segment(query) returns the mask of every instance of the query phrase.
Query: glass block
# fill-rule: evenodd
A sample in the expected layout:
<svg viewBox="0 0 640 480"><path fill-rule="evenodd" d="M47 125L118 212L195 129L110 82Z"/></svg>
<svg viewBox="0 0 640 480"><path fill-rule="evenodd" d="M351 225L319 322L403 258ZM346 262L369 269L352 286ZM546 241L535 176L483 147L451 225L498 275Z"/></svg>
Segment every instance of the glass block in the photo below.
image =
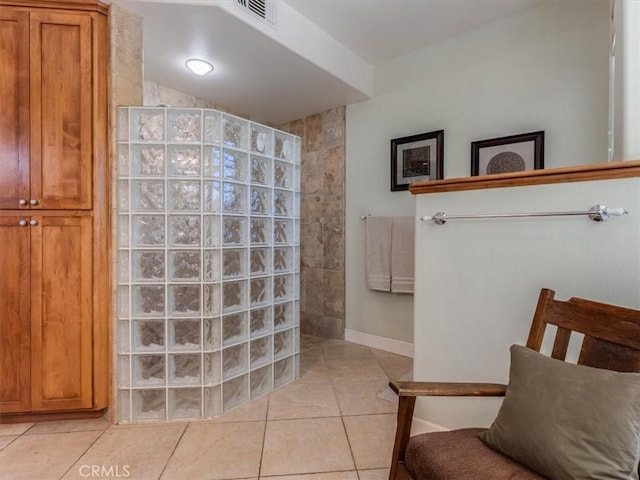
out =
<svg viewBox="0 0 640 480"><path fill-rule="evenodd" d="M275 131L274 146L274 157L287 160L292 161L294 156L295 146L294 141L294 137L283 132Z"/></svg>
<svg viewBox="0 0 640 480"><path fill-rule="evenodd" d="M250 151L272 156L273 144L273 131L270 129L257 124L251 123L250 130Z"/></svg>
<svg viewBox="0 0 640 480"><path fill-rule="evenodd" d="M165 320L161 319L148 319L143 320L132 320L132 328L133 352L156 351L163 351L165 344Z"/></svg>
<svg viewBox="0 0 640 480"><path fill-rule="evenodd" d="M288 163L278 161L274 161L274 181L273 183L275 187L289 189L293 187L293 165Z"/></svg>
<svg viewBox="0 0 640 480"><path fill-rule="evenodd" d="M131 147L132 161L131 168L133 176L163 176L165 171L165 147L162 145L134 145Z"/></svg>
<svg viewBox="0 0 640 480"><path fill-rule="evenodd" d="M242 149L247 149L248 135L248 122L239 118L227 115L223 115L223 144L226 146Z"/></svg>
<svg viewBox="0 0 640 480"><path fill-rule="evenodd" d="M221 386L214 386L216 387L204 388L204 412L203 417L206 419L211 419L216 417L222 414Z"/></svg>
<svg viewBox="0 0 640 480"><path fill-rule="evenodd" d="M272 332L272 313L270 307L251 310L250 313L250 335L252 339Z"/></svg>
<svg viewBox="0 0 640 480"><path fill-rule="evenodd" d="M216 213L221 211L221 183L217 181L205 181L204 184L203 209L206 212Z"/></svg>
<svg viewBox="0 0 640 480"><path fill-rule="evenodd" d="M225 380L247 371L248 361L247 343L243 343L224 349L222 352L223 368L223 377Z"/></svg>
<svg viewBox="0 0 640 480"><path fill-rule="evenodd" d="M273 281L273 291L274 301L284 300L288 299L293 298L293 280L291 275L283 275L279 276L274 276Z"/></svg>
<svg viewBox="0 0 640 480"><path fill-rule="evenodd" d="M222 261L223 278L226 279L241 277L246 276L247 266L247 251L244 249L226 249L222 251Z"/></svg>
<svg viewBox="0 0 640 480"><path fill-rule="evenodd" d="M132 314L135 316L155 316L164 314L165 308L165 287L156 285L133 285L133 299L132 306L133 310Z"/></svg>
<svg viewBox="0 0 640 480"><path fill-rule="evenodd" d="M223 309L224 313L232 311L246 308L246 291L247 285L246 281L238 281L236 282L225 282L222 287L222 299Z"/></svg>
<svg viewBox="0 0 640 480"><path fill-rule="evenodd" d="M171 176L199 176L201 173L201 150L200 146L192 146L170 145L167 150L169 160L168 167L168 174Z"/></svg>
<svg viewBox="0 0 640 480"><path fill-rule="evenodd" d="M293 226L292 221L288 220L280 219L274 219L273 227L274 231L274 244L289 244L293 242Z"/></svg>
<svg viewBox="0 0 640 480"><path fill-rule="evenodd" d="M164 181L160 180L137 180L132 182L132 206L134 211L163 211L165 206L164 197Z"/></svg>
<svg viewBox="0 0 640 480"><path fill-rule="evenodd" d="M246 240L246 218L242 217L235 217L225 216L223 219L223 245L245 244Z"/></svg>
<svg viewBox="0 0 640 480"><path fill-rule="evenodd" d="M258 215L269 215L271 212L271 190L267 188L255 187L251 187L250 194L250 213Z"/></svg>
<svg viewBox="0 0 640 480"><path fill-rule="evenodd" d="M170 305L170 314L178 316L189 316L198 315L200 312L200 285L171 285L167 288L169 289Z"/></svg>
<svg viewBox="0 0 640 480"><path fill-rule="evenodd" d="M203 321L204 348L206 351L219 350L221 347L221 319L218 317L214 318L205 318Z"/></svg>
<svg viewBox="0 0 640 480"><path fill-rule="evenodd" d="M220 144L221 128L221 115L218 111L206 110L204 112L204 134L203 139L204 143L215 144Z"/></svg>
<svg viewBox="0 0 640 480"><path fill-rule="evenodd" d="M117 192L118 199L118 208L120 212L125 212L129 211L130 207L129 196L129 180L118 180L118 194Z"/></svg>
<svg viewBox="0 0 640 480"><path fill-rule="evenodd" d="M138 387L165 385L165 356L156 354L156 355L132 355L133 369L133 386Z"/></svg>
<svg viewBox="0 0 640 480"><path fill-rule="evenodd" d="M217 352L207 353L204 354L204 385L215 385L221 383L221 352Z"/></svg>
<svg viewBox="0 0 640 480"><path fill-rule="evenodd" d="M129 252L125 250L120 250L118 253L118 281L124 283L128 282L130 274L129 269Z"/></svg>
<svg viewBox="0 0 640 480"><path fill-rule="evenodd" d="M172 210L185 211L200 211L200 181L168 181L169 208Z"/></svg>
<svg viewBox="0 0 640 480"><path fill-rule="evenodd" d="M136 246L143 246L164 245L165 241L165 218L161 215L132 215L133 245Z"/></svg>
<svg viewBox="0 0 640 480"><path fill-rule="evenodd" d="M270 273L271 260L270 249L266 248L252 248L250 251L250 271L251 275L262 275Z"/></svg>
<svg viewBox="0 0 640 480"><path fill-rule="evenodd" d="M299 326L300 324L300 304L299 300L295 300L297 301L294 301L293 311L294 321L294 325Z"/></svg>
<svg viewBox="0 0 640 480"><path fill-rule="evenodd" d="M222 153L220 148L216 147L204 146L203 149L203 162L202 166L203 176L208 177L220 178L222 174Z"/></svg>
<svg viewBox="0 0 640 480"><path fill-rule="evenodd" d="M170 272L169 279L173 281L196 281L200 280L201 262L201 255L200 251L194 250L177 250L177 251L168 251Z"/></svg>
<svg viewBox="0 0 640 480"><path fill-rule="evenodd" d="M248 162L247 154L245 153L224 149L223 152L222 176L226 179L245 182L247 178Z"/></svg>
<svg viewBox="0 0 640 480"><path fill-rule="evenodd" d="M129 286L118 286L118 316L121 318L126 318L130 316L129 305L129 301L130 297L129 292Z"/></svg>
<svg viewBox="0 0 640 480"><path fill-rule="evenodd" d="M293 326L294 317L293 314L293 304L289 302L288 303L276 304L273 307L274 330L281 330Z"/></svg>
<svg viewBox="0 0 640 480"><path fill-rule="evenodd" d="M125 215L120 215L118 218L118 243L119 247L128 247L130 239L129 226L129 216Z"/></svg>
<svg viewBox="0 0 640 480"><path fill-rule="evenodd" d="M294 353L299 355L300 351L300 328L294 328L294 334L293 332L294 342Z"/></svg>
<svg viewBox="0 0 640 480"><path fill-rule="evenodd" d="M205 283L206 282L218 281L221 275L220 260L221 254L220 250L203 250L203 266L202 270Z"/></svg>
<svg viewBox="0 0 640 480"><path fill-rule="evenodd" d="M294 194L293 207L293 214L294 218L299 219L300 217L300 192L295 192Z"/></svg>
<svg viewBox="0 0 640 480"><path fill-rule="evenodd" d="M294 209L293 208L293 193L289 191L278 190L274 190L274 205L273 212L275 216L282 216L289 217L293 216Z"/></svg>
<svg viewBox="0 0 640 480"><path fill-rule="evenodd" d="M251 307L261 306L271 301L271 279L268 277L262 277L260 278L254 278L249 281L250 289L250 297L249 299Z"/></svg>
<svg viewBox="0 0 640 480"><path fill-rule="evenodd" d="M250 365L251 369L264 365L272 361L272 336L267 336L250 341Z"/></svg>
<svg viewBox="0 0 640 480"><path fill-rule="evenodd" d="M202 388L178 388L169 390L169 420L190 419L198 419L202 418L201 406L202 396Z"/></svg>
<svg viewBox="0 0 640 480"><path fill-rule="evenodd" d="M200 245L200 216L187 216L171 215L168 220L169 226L169 240L172 245Z"/></svg>
<svg viewBox="0 0 640 480"><path fill-rule="evenodd" d="M201 139L201 111L197 110L168 110L168 134L170 142L199 142Z"/></svg>
<svg viewBox="0 0 640 480"><path fill-rule="evenodd" d="M203 219L203 243L205 247L213 247L221 245L221 230L220 217L207 215Z"/></svg>
<svg viewBox="0 0 640 480"><path fill-rule="evenodd" d="M290 222L292 230L293 230L293 243L298 246L300 245L300 222L299 220L295 220L292 222Z"/></svg>
<svg viewBox="0 0 640 480"><path fill-rule="evenodd" d="M163 281L165 277L165 254L163 250L134 250L132 253L132 277L133 281Z"/></svg>
<svg viewBox="0 0 640 480"><path fill-rule="evenodd" d="M133 410L132 421L152 421L165 420L166 414L165 389L148 389L144 390L132 390L132 404Z"/></svg>
<svg viewBox="0 0 640 480"><path fill-rule="evenodd" d="M248 337L247 312L239 313L228 315L222 317L222 334L223 346L231 345L242 341L246 341Z"/></svg>
<svg viewBox="0 0 640 480"><path fill-rule="evenodd" d="M252 217L250 220L250 243L258 245L263 244L268 244L272 238L271 231L271 218Z"/></svg>
<svg viewBox="0 0 640 480"><path fill-rule="evenodd" d="M223 185L223 211L230 213L246 213L247 207L247 195L246 186L233 183L224 182Z"/></svg>
<svg viewBox="0 0 640 480"><path fill-rule="evenodd" d="M301 185L301 166L299 165L294 165L294 170L293 187L296 192L299 192Z"/></svg>
<svg viewBox="0 0 640 480"><path fill-rule="evenodd" d="M131 420L131 390L120 390L118 394L118 419L121 424L125 423L129 423Z"/></svg>
<svg viewBox="0 0 640 480"><path fill-rule="evenodd" d="M128 141L130 136L129 133L129 112L128 108L118 107L117 110L117 141L120 142L124 141Z"/></svg>
<svg viewBox="0 0 640 480"><path fill-rule="evenodd" d="M293 271L293 247L276 247L273 251L273 269L275 273Z"/></svg>
<svg viewBox="0 0 640 480"><path fill-rule="evenodd" d="M296 299L300 298L300 275L298 274L294 274L293 277L293 298Z"/></svg>
<svg viewBox="0 0 640 480"><path fill-rule="evenodd" d="M225 413L237 406L244 404L249 400L248 389L248 375L244 375L223 383L222 391L223 393L223 410Z"/></svg>
<svg viewBox="0 0 640 480"><path fill-rule="evenodd" d="M294 378L300 378L300 356L301 355L297 354L293 356L294 362Z"/></svg>
<svg viewBox="0 0 640 480"><path fill-rule="evenodd" d="M293 258L293 271L295 272L299 272L300 270L300 249L299 247L295 247L293 253L294 251Z"/></svg>
<svg viewBox="0 0 640 480"><path fill-rule="evenodd" d="M274 388L278 388L281 386L291 382L294 378L294 366L293 357L289 357L279 361L273 363L274 377Z"/></svg>
<svg viewBox="0 0 640 480"><path fill-rule="evenodd" d="M255 155L251 155L250 162L250 179L251 183L265 185L269 185L271 181L271 167L272 163L271 159Z"/></svg>
<svg viewBox="0 0 640 480"><path fill-rule="evenodd" d="M201 384L201 377L200 373L201 365L201 354L173 354L169 355L170 364L169 371L169 384L173 386L184 385L197 385Z"/></svg>
<svg viewBox="0 0 640 480"><path fill-rule="evenodd" d="M169 350L199 350L200 348L201 320L197 319L169 319Z"/></svg>
<svg viewBox="0 0 640 480"><path fill-rule="evenodd" d="M119 355L118 358L118 388L127 388L131 386L130 375L130 355Z"/></svg>
<svg viewBox="0 0 640 480"><path fill-rule="evenodd" d="M132 142L145 141L164 141L164 109L153 109L148 108L144 109L130 109L130 120L131 128L130 139Z"/></svg>
<svg viewBox="0 0 640 480"><path fill-rule="evenodd" d="M203 298L204 306L203 311L204 315L211 316L216 316L220 314L221 307L220 296L220 285L215 284L213 285L204 285L204 293Z"/></svg>
<svg viewBox="0 0 640 480"><path fill-rule="evenodd" d="M130 165L129 146L125 144L119 144L117 147L118 156L117 167L117 173L119 177L125 177L129 176L130 170Z"/></svg>
<svg viewBox="0 0 640 480"><path fill-rule="evenodd" d="M118 351L120 353L128 353L130 350L130 322L127 320L119 320L118 323L118 335L117 333Z"/></svg>
<svg viewBox="0 0 640 480"><path fill-rule="evenodd" d="M294 343L293 334L293 330L285 330L285 331L274 333L273 342L274 358L277 359L287 356L293 353Z"/></svg>
<svg viewBox="0 0 640 480"><path fill-rule="evenodd" d="M250 397L252 400L273 390L273 380L272 365L267 365L251 372L250 373Z"/></svg>

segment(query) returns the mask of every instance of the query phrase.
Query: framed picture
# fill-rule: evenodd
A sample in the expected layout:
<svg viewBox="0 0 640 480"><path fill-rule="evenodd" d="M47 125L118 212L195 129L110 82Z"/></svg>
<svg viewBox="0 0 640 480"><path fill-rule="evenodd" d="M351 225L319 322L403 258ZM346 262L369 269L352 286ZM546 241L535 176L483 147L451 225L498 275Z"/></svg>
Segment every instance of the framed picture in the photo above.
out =
<svg viewBox="0 0 640 480"><path fill-rule="evenodd" d="M432 132L404 137L391 140L391 191L408 190L410 184L418 181L443 179L443 171L444 129Z"/></svg>
<svg viewBox="0 0 640 480"><path fill-rule="evenodd" d="M473 142L471 144L471 176L524 171L544 168L544 131L533 132Z"/></svg>

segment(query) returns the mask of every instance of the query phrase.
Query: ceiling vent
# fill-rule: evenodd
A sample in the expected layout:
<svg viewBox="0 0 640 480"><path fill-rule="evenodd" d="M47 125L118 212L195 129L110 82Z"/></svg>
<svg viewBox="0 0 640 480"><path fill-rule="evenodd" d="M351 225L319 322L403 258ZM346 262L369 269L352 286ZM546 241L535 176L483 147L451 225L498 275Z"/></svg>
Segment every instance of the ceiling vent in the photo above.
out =
<svg viewBox="0 0 640 480"><path fill-rule="evenodd" d="M251 15L274 27L275 25L275 5L273 0L236 0L236 4L241 8Z"/></svg>

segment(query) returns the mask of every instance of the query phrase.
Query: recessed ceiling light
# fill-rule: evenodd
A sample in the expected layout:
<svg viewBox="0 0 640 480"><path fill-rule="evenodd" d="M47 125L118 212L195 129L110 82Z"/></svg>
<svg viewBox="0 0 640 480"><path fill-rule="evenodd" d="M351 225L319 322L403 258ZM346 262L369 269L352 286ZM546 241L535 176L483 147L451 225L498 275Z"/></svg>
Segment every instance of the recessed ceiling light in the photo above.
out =
<svg viewBox="0 0 640 480"><path fill-rule="evenodd" d="M186 67L194 73L198 75L204 75L211 72L214 68L213 65L206 61L201 59L190 59L185 62Z"/></svg>

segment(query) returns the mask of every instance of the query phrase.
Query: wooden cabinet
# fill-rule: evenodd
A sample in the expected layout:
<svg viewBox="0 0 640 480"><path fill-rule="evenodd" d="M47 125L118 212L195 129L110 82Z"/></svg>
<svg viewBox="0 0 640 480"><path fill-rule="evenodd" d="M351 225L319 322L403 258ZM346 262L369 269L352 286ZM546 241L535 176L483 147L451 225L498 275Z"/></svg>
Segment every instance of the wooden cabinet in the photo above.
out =
<svg viewBox="0 0 640 480"><path fill-rule="evenodd" d="M106 7L95 0L48 1L0 0L0 174L0 358L0 421L30 414L34 419L61 412L99 412L108 406L109 392L108 323L110 310L109 221L109 181L107 155L107 69L108 47Z"/></svg>

